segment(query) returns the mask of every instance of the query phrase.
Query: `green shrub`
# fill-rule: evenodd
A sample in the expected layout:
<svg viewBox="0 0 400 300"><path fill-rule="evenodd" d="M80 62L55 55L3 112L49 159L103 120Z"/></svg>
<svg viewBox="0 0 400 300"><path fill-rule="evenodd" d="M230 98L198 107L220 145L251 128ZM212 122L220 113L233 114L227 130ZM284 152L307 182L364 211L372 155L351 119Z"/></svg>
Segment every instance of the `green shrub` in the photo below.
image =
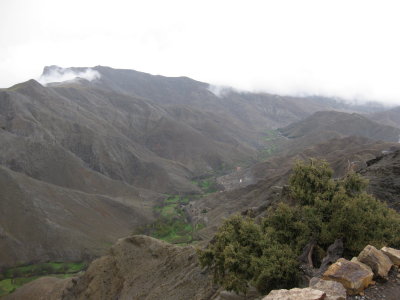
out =
<svg viewBox="0 0 400 300"><path fill-rule="evenodd" d="M349 257L356 255L369 243L378 247L385 245L400 247L400 215L386 205L365 192L367 181L355 173L348 174L345 178L336 180L332 178L333 172L325 161L311 160L309 164L302 162L297 163L289 180L291 195L295 201L294 205L281 203L269 211L266 217L258 224L251 219L234 216L224 222L207 248L199 251L200 264L211 268L216 282L237 293L246 293L250 284L254 285L260 292L265 293L273 289L294 287L298 279L298 263L297 258L306 244L312 240L316 241L317 259L322 260L325 249L337 239L342 238L344 243L345 255Z"/></svg>

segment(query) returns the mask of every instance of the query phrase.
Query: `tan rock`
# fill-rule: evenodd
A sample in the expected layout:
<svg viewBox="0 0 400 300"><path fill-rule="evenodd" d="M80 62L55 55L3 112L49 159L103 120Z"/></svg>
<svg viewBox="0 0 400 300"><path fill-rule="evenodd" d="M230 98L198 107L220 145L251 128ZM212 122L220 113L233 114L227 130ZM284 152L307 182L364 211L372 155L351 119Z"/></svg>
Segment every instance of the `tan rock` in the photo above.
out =
<svg viewBox="0 0 400 300"><path fill-rule="evenodd" d="M373 274L360 266L359 264L349 261L341 257L337 262L331 265L328 269L323 275L323 279L328 280L332 280L340 282L345 288L348 294L353 295L358 294L364 290L372 282Z"/></svg>
<svg viewBox="0 0 400 300"><path fill-rule="evenodd" d="M359 261L357 257L353 257L351 260L351 262L357 263L358 264L364 269L371 273L372 277L374 275L372 269L367 265Z"/></svg>
<svg viewBox="0 0 400 300"><path fill-rule="evenodd" d="M267 296L262 299L263 300L321 300L326 299L326 293L322 291L311 288L302 288L304 289L297 288L293 288L295 289L288 290L284 289L271 291Z"/></svg>
<svg viewBox="0 0 400 300"><path fill-rule="evenodd" d="M318 277L318 280L316 280L310 281L310 287L324 292L326 293L326 297L325 300L346 300L346 290L343 285L343 284L337 281L320 279Z"/></svg>
<svg viewBox="0 0 400 300"><path fill-rule="evenodd" d="M388 247L384 247L380 250L387 256L388 256L394 265L400 266L400 250L399 250L392 248Z"/></svg>
<svg viewBox="0 0 400 300"><path fill-rule="evenodd" d="M371 268L374 273L375 277L386 278L389 271L393 265L392 261L381 251L375 248L374 246L368 245L362 251L357 258L361 262L367 265Z"/></svg>

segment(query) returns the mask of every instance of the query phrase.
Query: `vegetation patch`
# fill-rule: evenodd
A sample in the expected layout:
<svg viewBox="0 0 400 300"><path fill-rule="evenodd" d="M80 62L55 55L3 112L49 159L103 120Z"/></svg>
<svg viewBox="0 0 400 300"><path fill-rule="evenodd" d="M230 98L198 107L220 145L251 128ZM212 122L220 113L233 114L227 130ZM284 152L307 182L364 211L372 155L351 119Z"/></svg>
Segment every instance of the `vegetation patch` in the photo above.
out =
<svg viewBox="0 0 400 300"><path fill-rule="evenodd" d="M210 194L218 191L218 185L216 181L215 177L209 177L207 178L201 179L194 181L191 182L196 185L201 189L204 194Z"/></svg>
<svg viewBox="0 0 400 300"><path fill-rule="evenodd" d="M63 278L70 277L86 268L86 264L82 262L71 263L59 262L47 262L49 263L44 263L21 266L6 269L1 273L0 278L2 279L0 282L0 296L5 295L12 292L17 288L23 285L40 277L45 276L53 276Z"/></svg>
<svg viewBox="0 0 400 300"><path fill-rule="evenodd" d="M281 135L279 131L277 130L266 130L266 131L263 137L265 144L265 148L261 150L258 159L262 161L265 160L275 154L279 151L279 140L281 139Z"/></svg>
<svg viewBox="0 0 400 300"><path fill-rule="evenodd" d="M150 225L146 226L140 230L143 233L164 241L174 244L183 245L189 244L195 241L194 237L194 233L198 230L202 229L205 226L201 224L192 225L187 219L184 208L192 198L188 196L171 195L165 199L161 205L157 206L154 210L159 216L157 221Z"/></svg>
<svg viewBox="0 0 400 300"><path fill-rule="evenodd" d="M280 131L274 130L266 130L264 136L264 140L267 141L272 141L278 138L279 138L280 133L278 132Z"/></svg>

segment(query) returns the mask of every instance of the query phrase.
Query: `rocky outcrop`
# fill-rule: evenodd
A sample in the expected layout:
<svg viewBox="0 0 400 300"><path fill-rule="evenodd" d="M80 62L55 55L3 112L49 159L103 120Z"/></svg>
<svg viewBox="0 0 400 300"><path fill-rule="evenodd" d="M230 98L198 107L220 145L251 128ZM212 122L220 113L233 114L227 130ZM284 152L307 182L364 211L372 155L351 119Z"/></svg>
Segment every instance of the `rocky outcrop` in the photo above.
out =
<svg viewBox="0 0 400 300"><path fill-rule="evenodd" d="M326 299L326 293L322 291L316 289L310 288L306 288L302 289L298 288L293 288L295 289L288 290L284 289L271 291L267 296L262 299L263 300L290 300L294 299L299 300L321 300Z"/></svg>
<svg viewBox="0 0 400 300"><path fill-rule="evenodd" d="M395 249L387 247L383 247L381 250L385 255L389 257L393 264L397 266L400 266L400 250Z"/></svg>
<svg viewBox="0 0 400 300"><path fill-rule="evenodd" d="M379 278L386 278L390 269L393 265L392 261L381 251L370 245L367 245L362 251L359 255L357 259L361 262L369 266L372 270L375 276Z"/></svg>
<svg viewBox="0 0 400 300"><path fill-rule="evenodd" d="M65 295L64 300L70 300L83 299L87 300L116 299L161 299L165 300L186 299L208 299L216 293L207 272L203 272L199 265L194 247L178 247L150 237L138 235L119 240L111 249L110 254L94 261L83 276L79 278L76 285Z"/></svg>
<svg viewBox="0 0 400 300"><path fill-rule="evenodd" d="M57 300L62 299L64 293L74 285L75 279L73 278L65 279L61 279L53 277L42 277L25 285L18 289L13 293L1 298L3 300L31 300Z"/></svg>
<svg viewBox="0 0 400 300"><path fill-rule="evenodd" d="M21 287L4 299L11 300L21 299L38 300L60 300L105 300L116 299L125 300L129 299L164 300L195 299L200 300L213 299L218 295L218 291L214 287L207 271L202 270L198 262L195 249L191 246L185 247L175 246L147 236L138 235L121 239L112 247L109 254L92 262L86 272L79 277L72 279L43 278Z"/></svg>
<svg viewBox="0 0 400 300"><path fill-rule="evenodd" d="M316 289L322 291L326 293L326 297L325 300L346 300L346 290L343 285L339 282L330 280L325 280L318 278L313 278L310 282L310 288Z"/></svg>
<svg viewBox="0 0 400 300"><path fill-rule="evenodd" d="M340 282L346 289L348 294L352 295L357 294L361 292L368 286L372 283L373 274L370 273L358 264L347 260L341 257L337 262L331 265L328 269L323 275L323 279L328 280L332 280Z"/></svg>

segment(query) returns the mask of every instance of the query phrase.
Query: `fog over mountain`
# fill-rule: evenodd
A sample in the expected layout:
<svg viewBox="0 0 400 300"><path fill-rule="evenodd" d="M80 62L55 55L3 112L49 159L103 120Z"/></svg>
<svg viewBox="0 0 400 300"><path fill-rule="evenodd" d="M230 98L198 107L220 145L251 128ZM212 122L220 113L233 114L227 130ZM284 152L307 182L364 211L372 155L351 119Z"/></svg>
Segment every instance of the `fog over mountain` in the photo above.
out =
<svg viewBox="0 0 400 300"><path fill-rule="evenodd" d="M377 5L376 1L331 1L327 3L315 0L252 1L251 5L240 1L205 1L198 3L172 0L167 3L158 0L144 1L115 0L115 5L108 1L57 1L43 0L37 1L5 0L0 2L0 10L8 13L0 21L0 87L4 88L37 76L44 65L81 66L107 65L116 68L128 68L169 76L187 76L219 86L231 86L239 90L296 96L316 96L335 97L357 102L380 101L391 105L400 104L400 94L397 84L397 71L400 67L400 42L395 37L400 24L396 14L398 3L393 0L385 1L385 5Z"/></svg>

